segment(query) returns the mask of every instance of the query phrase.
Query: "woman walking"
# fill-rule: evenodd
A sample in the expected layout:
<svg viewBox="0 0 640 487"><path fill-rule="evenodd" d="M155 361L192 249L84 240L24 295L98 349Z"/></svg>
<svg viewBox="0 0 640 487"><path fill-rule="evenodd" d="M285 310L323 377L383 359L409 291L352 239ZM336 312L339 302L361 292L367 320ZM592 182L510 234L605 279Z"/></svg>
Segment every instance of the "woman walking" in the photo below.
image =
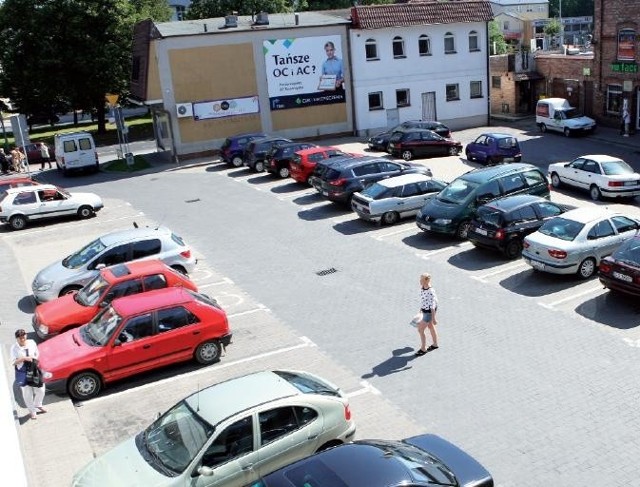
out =
<svg viewBox="0 0 640 487"><path fill-rule="evenodd" d="M32 362L39 358L39 352L36 344L34 340L28 339L25 329L18 329L15 333L16 342L11 348L11 358L15 371L15 379L18 385L20 386L25 404L30 414L30 419L37 419L37 412L45 413L46 409L43 406L43 401L45 394L45 384L37 388L27 384L27 362Z"/></svg>
<svg viewBox="0 0 640 487"><path fill-rule="evenodd" d="M431 285L431 274L425 273L420 276L421 291L420 292L420 313L423 319L418 323L417 327L421 342L421 346L419 350L415 352L415 356L421 356L430 351L438 349L438 337L436 327L437 323L436 316L438 302L435 290ZM428 327L432 341L432 343L427 349L425 331Z"/></svg>

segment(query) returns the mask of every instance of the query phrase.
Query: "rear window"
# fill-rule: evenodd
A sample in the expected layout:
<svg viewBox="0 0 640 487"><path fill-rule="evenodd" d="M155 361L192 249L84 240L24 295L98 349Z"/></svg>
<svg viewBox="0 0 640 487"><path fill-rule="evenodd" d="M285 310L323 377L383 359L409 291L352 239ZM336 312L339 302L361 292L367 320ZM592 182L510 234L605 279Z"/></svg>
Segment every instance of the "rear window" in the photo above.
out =
<svg viewBox="0 0 640 487"><path fill-rule="evenodd" d="M174 233L171 233L171 239L176 243L181 246L185 246L186 245L184 241L181 237Z"/></svg>
<svg viewBox="0 0 640 487"><path fill-rule="evenodd" d="M289 383L304 394L315 394L328 395L337 397L341 397L340 392L328 384L309 376L304 376L288 371L274 371L274 373Z"/></svg>
<svg viewBox="0 0 640 487"><path fill-rule="evenodd" d="M393 197L398 193L397 188L389 188L385 186L378 183L373 184L362 191L362 194L374 200L377 200L389 197Z"/></svg>
<svg viewBox="0 0 640 487"><path fill-rule="evenodd" d="M231 140L232 139L226 138L221 147L221 151L222 150L226 149L231 146L232 143Z"/></svg>
<svg viewBox="0 0 640 487"><path fill-rule="evenodd" d="M503 219L503 212L492 207L482 206L477 210L476 219L483 223L497 228L501 226Z"/></svg>
<svg viewBox="0 0 640 487"><path fill-rule="evenodd" d="M545 235L561 239L567 241L573 241L578 234L583 229L584 224L575 221L560 217L556 217L544 223L539 230L539 232Z"/></svg>
<svg viewBox="0 0 640 487"><path fill-rule="evenodd" d="M75 140L65 140L67 141L63 141L63 150L65 153L78 151L77 150L77 146Z"/></svg>
<svg viewBox="0 0 640 487"><path fill-rule="evenodd" d="M339 178L341 174L341 171L335 169L329 168L327 168L322 175L323 179L329 180L333 180Z"/></svg>
<svg viewBox="0 0 640 487"><path fill-rule="evenodd" d="M92 148L92 146L91 139L87 138L80 138L79 141L80 150L91 150Z"/></svg>
<svg viewBox="0 0 640 487"><path fill-rule="evenodd" d="M522 173L522 177L523 176L528 186L536 186L542 184L547 184L546 177L538 170L530 170Z"/></svg>
<svg viewBox="0 0 640 487"><path fill-rule="evenodd" d="M518 147L518 142L516 138L510 137L509 138L505 138L501 139L498 140L498 147L502 149L513 149Z"/></svg>

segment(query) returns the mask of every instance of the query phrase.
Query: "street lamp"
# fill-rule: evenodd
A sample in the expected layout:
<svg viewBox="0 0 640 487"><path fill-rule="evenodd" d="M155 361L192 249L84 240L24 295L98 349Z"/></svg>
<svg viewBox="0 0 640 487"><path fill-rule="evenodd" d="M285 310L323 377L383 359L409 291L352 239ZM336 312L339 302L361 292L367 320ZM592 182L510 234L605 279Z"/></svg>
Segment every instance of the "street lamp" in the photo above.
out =
<svg viewBox="0 0 640 487"><path fill-rule="evenodd" d="M562 21L562 0L559 0L559 13L560 33L560 38L561 46L565 45L564 44L564 27Z"/></svg>

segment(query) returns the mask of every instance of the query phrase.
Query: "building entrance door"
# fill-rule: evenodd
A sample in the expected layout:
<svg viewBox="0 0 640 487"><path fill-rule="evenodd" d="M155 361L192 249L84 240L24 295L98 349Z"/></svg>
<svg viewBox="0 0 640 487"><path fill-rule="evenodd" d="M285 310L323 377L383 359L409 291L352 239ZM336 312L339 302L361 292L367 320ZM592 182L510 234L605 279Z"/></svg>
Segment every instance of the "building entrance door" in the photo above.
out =
<svg viewBox="0 0 640 487"><path fill-rule="evenodd" d="M437 120L436 101L436 96L435 92L426 92L422 94L422 119L435 121Z"/></svg>

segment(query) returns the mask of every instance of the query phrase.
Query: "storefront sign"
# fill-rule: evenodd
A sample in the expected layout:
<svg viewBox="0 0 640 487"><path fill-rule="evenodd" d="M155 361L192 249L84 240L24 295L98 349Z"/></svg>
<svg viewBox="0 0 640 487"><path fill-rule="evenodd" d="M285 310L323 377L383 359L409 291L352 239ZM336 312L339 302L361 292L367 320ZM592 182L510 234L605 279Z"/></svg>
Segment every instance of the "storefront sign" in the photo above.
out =
<svg viewBox="0 0 640 487"><path fill-rule="evenodd" d="M617 73L638 73L638 65L635 63L616 62L616 63L610 63L611 71Z"/></svg>
<svg viewBox="0 0 640 487"><path fill-rule="evenodd" d="M201 120L241 115L259 113L259 102L257 96L248 97L200 102L193 102L193 115L195 120Z"/></svg>

